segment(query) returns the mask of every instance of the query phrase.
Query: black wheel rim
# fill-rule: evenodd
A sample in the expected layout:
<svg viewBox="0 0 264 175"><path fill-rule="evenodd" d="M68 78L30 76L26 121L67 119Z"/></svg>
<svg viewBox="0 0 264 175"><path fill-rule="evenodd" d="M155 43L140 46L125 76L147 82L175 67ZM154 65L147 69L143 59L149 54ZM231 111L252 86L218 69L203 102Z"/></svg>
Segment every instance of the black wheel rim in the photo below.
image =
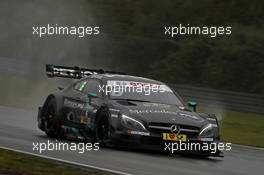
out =
<svg viewBox="0 0 264 175"><path fill-rule="evenodd" d="M109 126L108 119L106 117L102 117L101 120L100 118L97 126L97 135L98 141L102 142L106 140L108 137Z"/></svg>

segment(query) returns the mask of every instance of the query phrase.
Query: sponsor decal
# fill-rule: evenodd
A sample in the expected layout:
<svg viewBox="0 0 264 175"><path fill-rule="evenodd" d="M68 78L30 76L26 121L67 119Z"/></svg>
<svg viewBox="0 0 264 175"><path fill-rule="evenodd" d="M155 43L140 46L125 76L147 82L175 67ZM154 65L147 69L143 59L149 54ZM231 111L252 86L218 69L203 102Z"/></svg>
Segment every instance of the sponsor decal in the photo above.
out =
<svg viewBox="0 0 264 175"><path fill-rule="evenodd" d="M118 115L116 114L111 114L111 117L114 118L118 118Z"/></svg>
<svg viewBox="0 0 264 175"><path fill-rule="evenodd" d="M151 103L144 103L143 106L148 107L159 107L170 108L170 105L165 104Z"/></svg>
<svg viewBox="0 0 264 175"><path fill-rule="evenodd" d="M90 124L90 120L92 119L86 116L81 116L80 119L80 123L85 124Z"/></svg>
<svg viewBox="0 0 264 175"><path fill-rule="evenodd" d="M204 121L203 118L199 117L198 117L194 115L183 113L176 111L169 111L165 109L157 110L159 109L141 109L143 110L135 109L130 109L129 111L132 115L133 113L138 114L169 114L177 116L196 120L200 122ZM172 120L174 120L173 118Z"/></svg>
<svg viewBox="0 0 264 175"><path fill-rule="evenodd" d="M168 141L181 141L186 142L187 140L187 136L184 134L167 133L162 133L162 136L163 140Z"/></svg>
<svg viewBox="0 0 264 175"><path fill-rule="evenodd" d="M148 136L151 134L147 132L136 131L128 130L128 133L134 135L139 135Z"/></svg>
<svg viewBox="0 0 264 175"><path fill-rule="evenodd" d="M139 110L137 109L130 109L129 111L130 113L143 114L153 113L162 114L160 113L166 114L170 114L177 115L177 112L165 110L165 109L160 110L156 109L158 110L152 109L154 110L148 109Z"/></svg>
<svg viewBox="0 0 264 175"><path fill-rule="evenodd" d="M78 102L67 99L65 99L64 102L64 106L75 108L78 108L83 109L85 105L84 103L78 103Z"/></svg>

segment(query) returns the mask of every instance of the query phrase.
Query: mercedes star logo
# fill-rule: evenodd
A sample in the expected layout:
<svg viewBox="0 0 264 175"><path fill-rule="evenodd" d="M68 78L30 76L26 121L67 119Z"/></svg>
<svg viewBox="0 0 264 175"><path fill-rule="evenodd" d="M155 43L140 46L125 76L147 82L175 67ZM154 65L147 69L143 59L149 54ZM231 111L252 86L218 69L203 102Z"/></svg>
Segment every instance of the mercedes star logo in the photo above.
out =
<svg viewBox="0 0 264 175"><path fill-rule="evenodd" d="M180 127L176 125L172 125L171 128L171 132L173 133L177 133L177 135L180 131Z"/></svg>

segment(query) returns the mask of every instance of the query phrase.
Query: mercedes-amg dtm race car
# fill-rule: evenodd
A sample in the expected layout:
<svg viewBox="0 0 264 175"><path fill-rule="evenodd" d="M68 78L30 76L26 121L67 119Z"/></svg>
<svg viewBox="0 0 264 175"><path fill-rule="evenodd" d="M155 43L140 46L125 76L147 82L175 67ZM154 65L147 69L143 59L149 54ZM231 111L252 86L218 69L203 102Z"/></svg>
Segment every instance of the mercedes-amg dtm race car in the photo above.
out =
<svg viewBox="0 0 264 175"><path fill-rule="evenodd" d="M156 148L160 149L164 149L164 143L173 142L186 142L202 144L203 143L218 143L220 139L218 123L217 119L214 114L195 113L196 102L189 102L187 106L178 94L172 89L162 82L140 77L128 75L122 73L109 71L87 69L76 67L70 67L50 65L46 65L46 72L48 77L60 77L78 79L78 80L66 87L55 93L50 94L46 99L43 106L39 107L38 118L38 127L50 137L57 137L71 139L78 139L93 142L97 142L101 145L112 145L134 147L140 147L148 149ZM199 153L214 156L222 156L221 152L217 150L213 154L209 151L199 151ZM188 109L193 107L193 110Z"/></svg>

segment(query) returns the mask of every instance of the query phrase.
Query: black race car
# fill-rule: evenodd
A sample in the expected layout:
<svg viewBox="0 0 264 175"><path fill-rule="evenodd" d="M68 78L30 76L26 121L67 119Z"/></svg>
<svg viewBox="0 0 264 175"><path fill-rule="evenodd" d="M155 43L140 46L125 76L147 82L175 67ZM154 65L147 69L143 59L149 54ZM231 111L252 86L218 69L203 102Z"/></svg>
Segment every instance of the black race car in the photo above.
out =
<svg viewBox="0 0 264 175"><path fill-rule="evenodd" d="M60 88L60 91L49 95L45 101L43 106L39 107L38 118L38 127L50 137L61 137L69 139L78 139L93 142L98 142L102 145L111 145L135 147L140 147L150 149L155 148L164 149L164 144L175 143L194 143L198 144L209 143L218 143L220 139L218 123L217 119L214 114L195 113L196 103L190 101L187 106L175 91L171 89L165 84L161 82L141 77L127 75L119 72L87 69L76 67L70 67L50 65L46 65L46 70L48 77L61 77L79 79L64 89ZM213 156L222 156L222 153L218 150L213 153L209 151L199 150L193 152ZM191 110L187 107L194 108Z"/></svg>

